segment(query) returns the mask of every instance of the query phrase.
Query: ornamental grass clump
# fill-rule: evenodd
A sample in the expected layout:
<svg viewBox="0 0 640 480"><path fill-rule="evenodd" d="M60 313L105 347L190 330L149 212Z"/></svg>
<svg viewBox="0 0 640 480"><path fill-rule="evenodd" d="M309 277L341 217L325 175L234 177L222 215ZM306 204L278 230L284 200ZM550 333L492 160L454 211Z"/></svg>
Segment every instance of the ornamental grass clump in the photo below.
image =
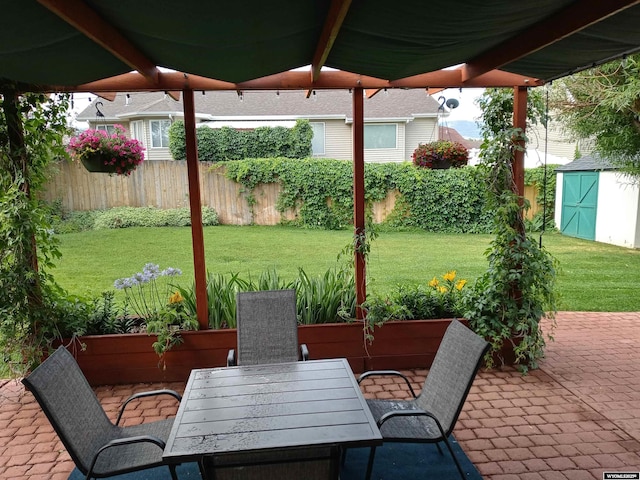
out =
<svg viewBox="0 0 640 480"><path fill-rule="evenodd" d="M467 148L458 142L450 141L441 140L424 144L419 144L412 156L413 163L419 167L435 169L458 168L467 164L469 155Z"/></svg>
<svg viewBox="0 0 640 480"><path fill-rule="evenodd" d="M73 159L81 161L89 171L103 171L128 176L144 161L144 148L138 140L128 138L125 134L125 129L120 125L115 125L115 132L111 134L103 130L97 130L89 129L72 138L69 143L67 150ZM98 170L92 170L89 166L89 162L96 162Z"/></svg>

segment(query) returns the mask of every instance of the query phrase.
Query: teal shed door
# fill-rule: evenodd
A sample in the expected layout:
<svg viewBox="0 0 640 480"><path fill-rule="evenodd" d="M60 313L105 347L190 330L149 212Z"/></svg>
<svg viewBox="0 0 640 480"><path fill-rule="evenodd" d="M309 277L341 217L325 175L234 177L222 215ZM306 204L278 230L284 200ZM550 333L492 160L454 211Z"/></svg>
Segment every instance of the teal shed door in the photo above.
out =
<svg viewBox="0 0 640 480"><path fill-rule="evenodd" d="M590 240L595 240L595 235L597 208L598 184L599 172L565 172L563 176L563 193L561 219L561 232L567 235Z"/></svg>

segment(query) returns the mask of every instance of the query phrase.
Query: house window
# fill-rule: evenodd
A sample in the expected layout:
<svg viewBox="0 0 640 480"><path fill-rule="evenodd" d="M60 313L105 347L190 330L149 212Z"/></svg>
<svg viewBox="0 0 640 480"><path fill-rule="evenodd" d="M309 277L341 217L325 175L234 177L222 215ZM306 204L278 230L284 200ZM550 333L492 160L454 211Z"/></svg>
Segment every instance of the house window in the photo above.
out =
<svg viewBox="0 0 640 480"><path fill-rule="evenodd" d="M110 135L117 133L114 124L98 124L95 129L98 130L102 130L106 132Z"/></svg>
<svg viewBox="0 0 640 480"><path fill-rule="evenodd" d="M318 122L309 122L313 132L312 143L312 155L317 156L325 154L325 124Z"/></svg>
<svg viewBox="0 0 640 480"><path fill-rule="evenodd" d="M364 127L364 149L393 149L397 148L397 125L393 124L366 124Z"/></svg>
<svg viewBox="0 0 640 480"><path fill-rule="evenodd" d="M130 132L131 138L139 141L145 144L144 140L143 135L143 122L141 121L134 121L130 123Z"/></svg>
<svg viewBox="0 0 640 480"><path fill-rule="evenodd" d="M169 129L171 125L171 120L150 120L151 140L151 148L165 148L169 147Z"/></svg>

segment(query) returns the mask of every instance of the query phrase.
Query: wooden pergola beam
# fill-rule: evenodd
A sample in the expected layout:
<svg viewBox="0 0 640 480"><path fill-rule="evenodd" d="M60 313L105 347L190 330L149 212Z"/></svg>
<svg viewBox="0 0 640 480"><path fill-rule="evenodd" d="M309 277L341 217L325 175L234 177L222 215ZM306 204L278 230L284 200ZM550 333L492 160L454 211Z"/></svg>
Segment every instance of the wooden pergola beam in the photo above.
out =
<svg viewBox="0 0 640 480"><path fill-rule="evenodd" d="M106 50L137 71L152 85L156 84L160 73L155 64L115 28L104 19L84 1L80 0L38 0L38 2ZM117 91L119 89L111 89Z"/></svg>
<svg viewBox="0 0 640 480"><path fill-rule="evenodd" d="M434 89L453 88L539 86L544 83L539 80L497 70L491 71L467 81L462 81L462 69L452 69L433 72L391 81L342 71L322 71L316 82L312 82L307 71L290 71L240 83L234 83L178 72L161 72L155 85L138 73L133 72L80 85L39 87L36 91L71 92L158 91L179 91L186 89L206 91L227 90L241 91L246 90L306 90L362 88L372 90L378 90L388 88L420 88L429 89L430 94Z"/></svg>
<svg viewBox="0 0 640 480"><path fill-rule="evenodd" d="M468 62L463 68L462 81L468 81L483 74L528 55L565 38L576 32L634 5L639 4L640 0L582 0L573 2L548 18L536 24L512 37Z"/></svg>
<svg viewBox="0 0 640 480"><path fill-rule="evenodd" d="M330 8L320 37L314 54L311 66L311 83L315 82L320 75L321 69L324 65L349 9L351 4L351 0L332 0Z"/></svg>

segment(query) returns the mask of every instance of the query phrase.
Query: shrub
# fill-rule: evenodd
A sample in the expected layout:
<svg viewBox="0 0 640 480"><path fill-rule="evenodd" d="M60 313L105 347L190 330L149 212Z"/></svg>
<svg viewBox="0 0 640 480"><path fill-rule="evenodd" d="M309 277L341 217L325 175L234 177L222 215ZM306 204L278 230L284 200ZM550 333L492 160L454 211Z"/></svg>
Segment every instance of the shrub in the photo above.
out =
<svg viewBox="0 0 640 480"><path fill-rule="evenodd" d="M177 227L191 226L190 210L186 208L170 209L158 209L154 207L118 207L107 210L85 211L71 212L62 216L54 215L52 223L53 229L58 233L67 233L98 229L109 229L133 227L162 227L166 226ZM214 226L219 224L218 215L213 208L202 206L202 222L204 226Z"/></svg>
<svg viewBox="0 0 640 480"><path fill-rule="evenodd" d="M311 142L313 134L310 124L307 120L298 120L293 128L277 127L261 127L251 130L238 130L228 127L213 129L206 127L201 127L196 130L196 137L200 161L213 162L240 160L247 158L262 158L273 157L304 158L312 155ZM172 156L176 160L186 160L186 152L184 126L183 122L179 121L173 123L169 131L169 146Z"/></svg>
<svg viewBox="0 0 640 480"><path fill-rule="evenodd" d="M468 149L458 142L440 140L424 144L419 144L412 156L413 163L418 167L429 168L458 168L467 164L468 160Z"/></svg>

